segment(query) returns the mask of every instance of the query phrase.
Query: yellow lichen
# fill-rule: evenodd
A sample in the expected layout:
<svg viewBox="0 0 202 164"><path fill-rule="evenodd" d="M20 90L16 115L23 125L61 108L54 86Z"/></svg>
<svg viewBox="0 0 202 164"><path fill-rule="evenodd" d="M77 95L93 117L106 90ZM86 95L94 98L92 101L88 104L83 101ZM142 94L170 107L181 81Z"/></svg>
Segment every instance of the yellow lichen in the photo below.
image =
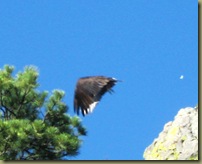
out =
<svg viewBox="0 0 202 164"><path fill-rule="evenodd" d="M162 151L163 150L167 150L167 149L162 142L160 144L159 142L158 149Z"/></svg>
<svg viewBox="0 0 202 164"><path fill-rule="evenodd" d="M175 149L176 147L176 145L175 144L171 144L168 148L169 149Z"/></svg>
<svg viewBox="0 0 202 164"><path fill-rule="evenodd" d="M186 137L185 135L181 137L181 140L184 141L187 139L187 135Z"/></svg>
<svg viewBox="0 0 202 164"><path fill-rule="evenodd" d="M172 136L176 135L179 129L179 127L173 127L173 128L169 130L168 135L174 135Z"/></svg>

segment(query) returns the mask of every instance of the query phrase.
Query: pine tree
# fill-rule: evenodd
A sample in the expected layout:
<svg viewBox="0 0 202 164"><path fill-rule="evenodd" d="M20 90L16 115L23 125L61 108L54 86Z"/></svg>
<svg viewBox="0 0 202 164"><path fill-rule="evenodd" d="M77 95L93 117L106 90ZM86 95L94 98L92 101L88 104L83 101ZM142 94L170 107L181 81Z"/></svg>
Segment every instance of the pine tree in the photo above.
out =
<svg viewBox="0 0 202 164"><path fill-rule="evenodd" d="M67 157L79 155L78 154L82 141L80 137L86 135L86 131L82 124L80 119L76 116L72 117L66 113L69 111L67 105L63 102L64 92L60 90L54 90L50 96L45 90L41 92L37 89L39 85L37 81L39 75L37 69L32 66L25 67L24 71L18 73L13 78L14 67L5 65L3 69L0 69L0 160L58 160L67 159Z"/></svg>

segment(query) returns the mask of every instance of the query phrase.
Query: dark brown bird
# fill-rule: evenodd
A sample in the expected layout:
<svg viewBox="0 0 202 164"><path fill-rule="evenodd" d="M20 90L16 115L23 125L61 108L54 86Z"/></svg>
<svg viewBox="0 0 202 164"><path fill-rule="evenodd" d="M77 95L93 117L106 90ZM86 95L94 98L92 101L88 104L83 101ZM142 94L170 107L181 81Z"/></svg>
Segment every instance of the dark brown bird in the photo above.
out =
<svg viewBox="0 0 202 164"><path fill-rule="evenodd" d="M85 77L81 78L77 81L74 98L74 110L79 116L79 110L81 110L83 116L84 116L89 113L92 113L97 104L101 99L103 95L107 92L112 93L113 91L111 88L115 85L118 80L114 78L102 76L87 76L89 77Z"/></svg>

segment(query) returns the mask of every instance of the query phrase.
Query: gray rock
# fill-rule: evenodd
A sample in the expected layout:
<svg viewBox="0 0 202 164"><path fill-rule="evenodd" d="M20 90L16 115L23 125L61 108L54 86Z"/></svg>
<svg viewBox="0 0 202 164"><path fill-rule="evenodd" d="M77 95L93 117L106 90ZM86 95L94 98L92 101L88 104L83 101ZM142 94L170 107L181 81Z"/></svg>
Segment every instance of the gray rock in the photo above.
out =
<svg viewBox="0 0 202 164"><path fill-rule="evenodd" d="M162 132L159 134L158 138L155 139L151 145L146 148L144 154L144 158L147 160L198 160L198 107L193 108L189 107L181 109L180 109L176 116L174 117L174 121L171 121L166 124L165 125Z"/></svg>

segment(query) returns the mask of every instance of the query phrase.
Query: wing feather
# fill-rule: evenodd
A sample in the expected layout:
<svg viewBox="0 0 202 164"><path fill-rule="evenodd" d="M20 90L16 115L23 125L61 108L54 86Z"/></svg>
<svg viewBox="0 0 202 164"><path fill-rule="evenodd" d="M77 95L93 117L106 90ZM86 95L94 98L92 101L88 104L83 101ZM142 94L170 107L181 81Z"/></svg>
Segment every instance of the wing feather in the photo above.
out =
<svg viewBox="0 0 202 164"><path fill-rule="evenodd" d="M102 76L91 76L93 77L88 77L80 78L77 83L76 86L74 100L74 110L79 116L79 112L80 108L83 116L84 116L90 112L94 111L93 110L106 92L110 92L110 94L113 90L111 89L115 84L117 81L116 79Z"/></svg>

